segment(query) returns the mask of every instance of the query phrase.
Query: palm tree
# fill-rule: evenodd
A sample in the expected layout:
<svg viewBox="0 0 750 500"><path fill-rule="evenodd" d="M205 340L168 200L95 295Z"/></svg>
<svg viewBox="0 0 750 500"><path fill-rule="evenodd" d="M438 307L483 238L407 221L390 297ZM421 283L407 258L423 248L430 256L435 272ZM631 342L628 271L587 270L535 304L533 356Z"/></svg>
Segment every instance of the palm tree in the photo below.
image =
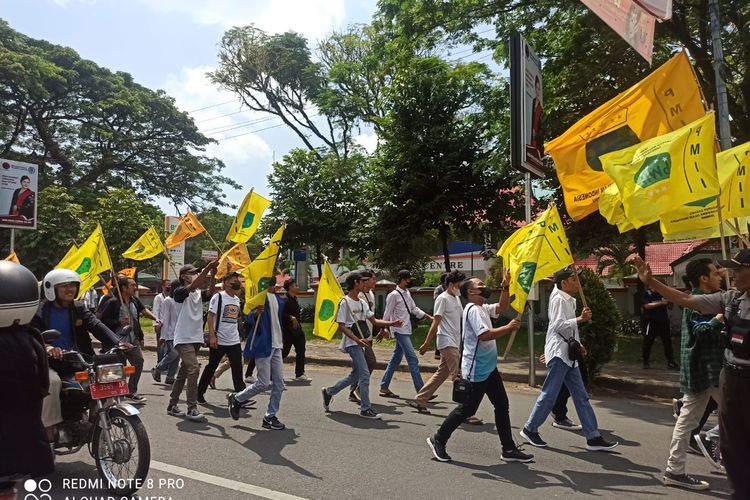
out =
<svg viewBox="0 0 750 500"><path fill-rule="evenodd" d="M635 273L636 269L631 262L631 257L635 252L635 246L631 243L613 243L606 246L601 247L594 252L597 258L597 272L601 275L604 270L609 268L608 278L624 286L624 278Z"/></svg>
<svg viewBox="0 0 750 500"><path fill-rule="evenodd" d="M340 277L350 272L357 270L362 264L362 259L356 256L352 255L348 255L345 257L341 258L338 264L337 271Z"/></svg>

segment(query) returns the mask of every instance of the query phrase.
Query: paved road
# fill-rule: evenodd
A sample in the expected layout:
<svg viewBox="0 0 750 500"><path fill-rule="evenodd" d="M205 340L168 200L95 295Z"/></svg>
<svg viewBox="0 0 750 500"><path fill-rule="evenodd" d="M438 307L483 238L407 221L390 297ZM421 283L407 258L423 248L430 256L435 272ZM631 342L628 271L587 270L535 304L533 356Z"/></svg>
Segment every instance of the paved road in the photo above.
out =
<svg viewBox="0 0 750 500"><path fill-rule="evenodd" d="M152 443L152 464L149 476L153 485L139 490L140 497L186 499L285 498L292 496L312 499L345 498L467 498L477 499L503 496L524 499L559 497L682 498L726 497L727 482L701 457L690 455L688 463L689 472L712 483L713 490L704 494L666 488L660 483L674 420L667 402L633 400L604 395L592 399L604 434L621 442L615 453L587 452L582 435L545 426L541 431L551 448L530 450L537 458L530 464L505 464L499 460L499 441L492 425L464 426L455 433L447 448L454 461L445 465L433 460L425 442L452 408L448 385L441 389L432 415L419 415L401 400L389 400L374 396L375 409L384 416L381 422L359 418L357 408L343 393L334 398L330 414L323 411L320 390L345 374L345 369L311 366L308 372L314 381L309 386L290 383L284 394L279 417L288 427L283 432L261 429L261 417L269 396L258 396L257 410L246 413L237 422L229 418L224 399L231 383L228 372L219 381L219 389L209 391L203 409L209 419L207 423L194 423L166 415L168 387L153 382L147 373L142 379L140 392L149 398L142 415ZM109 499L107 492L69 481L97 478L93 462L84 450L77 454L58 458L58 470L39 486L52 486L51 499ZM514 384L510 388L511 416L515 435L527 417L538 391ZM398 374L391 389L406 397L413 389L407 374ZM478 413L486 421L492 421L491 405L485 399ZM153 354L147 353L146 367L153 366Z"/></svg>

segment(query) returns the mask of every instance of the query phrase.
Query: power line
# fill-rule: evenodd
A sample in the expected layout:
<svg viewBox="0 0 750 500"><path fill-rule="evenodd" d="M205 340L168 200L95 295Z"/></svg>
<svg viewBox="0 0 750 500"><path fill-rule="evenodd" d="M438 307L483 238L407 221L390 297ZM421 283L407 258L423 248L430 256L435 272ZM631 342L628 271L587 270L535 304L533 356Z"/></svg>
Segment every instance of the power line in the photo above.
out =
<svg viewBox="0 0 750 500"><path fill-rule="evenodd" d="M211 105L187 111L189 113L191 113L220 106L235 102L237 101L234 99L229 101L228 101Z"/></svg>

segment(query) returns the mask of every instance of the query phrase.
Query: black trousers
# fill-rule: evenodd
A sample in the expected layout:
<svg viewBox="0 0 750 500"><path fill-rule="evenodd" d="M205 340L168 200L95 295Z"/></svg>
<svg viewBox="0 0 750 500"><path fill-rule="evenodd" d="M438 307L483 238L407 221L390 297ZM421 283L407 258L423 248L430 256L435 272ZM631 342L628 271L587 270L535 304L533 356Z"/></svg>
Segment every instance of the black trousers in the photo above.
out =
<svg viewBox="0 0 750 500"><path fill-rule="evenodd" d="M553 417L557 421L564 420L567 416L568 409L567 408L567 404L570 397L570 393L566 385L563 383L559 392L552 410ZM578 362L579 371L584 384L588 384L588 371L585 363Z"/></svg>
<svg viewBox="0 0 750 500"><path fill-rule="evenodd" d="M667 322L655 320L646 320L644 327L644 336L642 348L642 355L644 364L649 363L652 346L656 338L660 338L663 345L664 352L667 363L674 363L673 347L671 341L669 323Z"/></svg>
<svg viewBox="0 0 750 500"><path fill-rule="evenodd" d="M721 374L720 378L721 398L719 417L720 437L720 448L729 483L731 498L745 500L750 498L750 476L747 472L747 468L750 463L750 396L750 368L738 370L726 365Z"/></svg>
<svg viewBox="0 0 750 500"><path fill-rule="evenodd" d="M283 337L282 359L287 357L291 351L292 345L295 349L295 377L299 377L305 373L305 352L306 340L304 332L301 329L297 331L286 333Z"/></svg>
<svg viewBox="0 0 750 500"><path fill-rule="evenodd" d="M447 443L453 433L461 424L467 418L475 415L485 393L494 407L495 424L502 446L503 451L509 451L517 448L512 436L509 412L509 401L499 372L495 369L485 381L471 383L471 394L466 402L458 405L446 418L436 433L436 439L443 444Z"/></svg>
<svg viewBox="0 0 750 500"><path fill-rule="evenodd" d="M242 352L241 343L229 346L218 345L217 349L209 348L209 360L202 373L198 383L198 395L204 395L211 379L214 376L216 369L224 355L228 357L233 381L234 391L237 392L244 390L246 386L243 379L242 372Z"/></svg>

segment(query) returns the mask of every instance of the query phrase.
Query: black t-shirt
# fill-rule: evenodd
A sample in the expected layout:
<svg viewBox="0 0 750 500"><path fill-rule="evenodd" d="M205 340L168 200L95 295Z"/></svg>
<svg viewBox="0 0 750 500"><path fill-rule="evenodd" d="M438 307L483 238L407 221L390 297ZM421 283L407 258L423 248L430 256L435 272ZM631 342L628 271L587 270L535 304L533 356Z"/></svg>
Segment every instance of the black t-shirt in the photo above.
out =
<svg viewBox="0 0 750 500"><path fill-rule="evenodd" d="M292 297L291 295L287 295L282 315L283 319L283 326L284 333L296 333L298 329L294 328L291 319L292 317L296 318L299 323L300 321L300 316L301 312L299 303L296 297Z"/></svg>
<svg viewBox="0 0 750 500"><path fill-rule="evenodd" d="M646 320L660 321L669 322L669 317L667 307L666 305L648 309L643 306L643 318ZM643 305L660 301L664 298L658 293L648 289L644 292L642 301Z"/></svg>

